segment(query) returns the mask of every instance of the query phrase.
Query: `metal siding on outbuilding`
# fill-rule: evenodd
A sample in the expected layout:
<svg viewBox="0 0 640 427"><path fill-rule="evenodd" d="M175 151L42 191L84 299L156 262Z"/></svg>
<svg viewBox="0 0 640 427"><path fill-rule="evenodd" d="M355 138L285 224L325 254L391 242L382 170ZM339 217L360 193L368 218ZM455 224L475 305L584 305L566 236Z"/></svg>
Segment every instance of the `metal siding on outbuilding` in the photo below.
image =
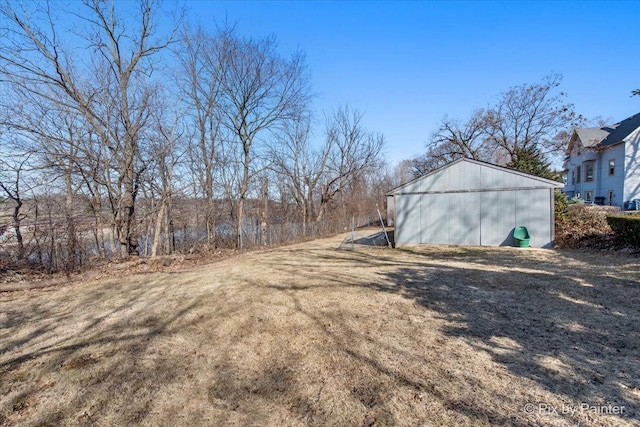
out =
<svg viewBox="0 0 640 427"><path fill-rule="evenodd" d="M450 205L449 213L453 212L456 213L447 215L449 222L449 243L459 245L481 245L480 234L481 229L480 224L480 212L477 208L480 202L480 197L481 193L472 192L466 193L454 193L450 194Z"/></svg>
<svg viewBox="0 0 640 427"><path fill-rule="evenodd" d="M532 247L551 247L553 240L553 188L560 188L562 184L488 164L465 159L457 161L434 172L397 188L389 193L395 197L396 217L395 239L397 244L409 243L502 246L514 246L513 232L515 227L524 226L530 231Z"/></svg>
<svg viewBox="0 0 640 427"><path fill-rule="evenodd" d="M422 197L421 214L421 236L420 243L430 242L435 243L447 243L449 240L449 227L448 223L449 219L447 214L449 203L449 194L435 194L430 197Z"/></svg>
<svg viewBox="0 0 640 427"><path fill-rule="evenodd" d="M536 247L549 247L551 230L551 212L548 208L550 201L549 190L541 189L539 190L523 190L517 193L516 202L516 223L527 227L531 237L531 246Z"/></svg>
<svg viewBox="0 0 640 427"><path fill-rule="evenodd" d="M514 205L515 197L515 191L494 191L483 193L483 197L481 203L481 245L490 246L513 246L514 243L512 235L512 231L514 227L515 209Z"/></svg>
<svg viewBox="0 0 640 427"><path fill-rule="evenodd" d="M421 197L418 195L404 195L395 197L396 213L395 223L396 222L394 237L396 242L413 243L421 243L420 235L421 231L420 218L420 201Z"/></svg>
<svg viewBox="0 0 640 427"><path fill-rule="evenodd" d="M553 217L553 212L550 207L554 202L552 189L536 189L534 190L521 190L516 192L515 205L515 223L519 226L526 226L529 231L531 238L531 246L550 248L553 238L553 231L552 227Z"/></svg>

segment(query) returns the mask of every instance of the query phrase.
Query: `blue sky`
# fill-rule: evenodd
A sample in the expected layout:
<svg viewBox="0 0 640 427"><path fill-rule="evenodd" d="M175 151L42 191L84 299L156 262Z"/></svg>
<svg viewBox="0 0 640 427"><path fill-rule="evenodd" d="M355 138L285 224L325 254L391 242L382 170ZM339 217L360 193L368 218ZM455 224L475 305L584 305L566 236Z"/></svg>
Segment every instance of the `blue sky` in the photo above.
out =
<svg viewBox="0 0 640 427"><path fill-rule="evenodd" d="M630 97L630 91L640 87L640 1L534 2L446 2L403 2L335 1L279 2L263 1L211 2L187 1L189 20L213 31L216 22L236 22L239 34L258 37L275 34L282 53L287 55L298 47L306 53L316 93L315 108L320 119L323 112L347 103L363 112L366 128L385 134L387 141L386 154L393 163L424 151L424 145L444 115L464 119L475 109L486 106L501 92L514 85L537 82L550 73L560 73L565 77L561 86L578 112L588 118L600 116L617 122L640 111L640 97Z"/></svg>

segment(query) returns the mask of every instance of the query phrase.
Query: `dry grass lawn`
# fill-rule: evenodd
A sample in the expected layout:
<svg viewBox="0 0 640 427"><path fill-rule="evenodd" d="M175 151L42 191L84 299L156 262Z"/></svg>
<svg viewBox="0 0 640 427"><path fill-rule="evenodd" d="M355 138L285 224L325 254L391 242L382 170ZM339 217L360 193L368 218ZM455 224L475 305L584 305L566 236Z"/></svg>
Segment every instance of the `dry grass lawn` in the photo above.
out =
<svg viewBox="0 0 640 427"><path fill-rule="evenodd" d="M395 250L360 247L353 252L336 250L343 236L242 255L178 272L152 273L88 280L49 288L0 293L0 425L173 426L202 425L319 426L623 426L640 425L640 260L632 257L584 252L501 248L411 247Z"/></svg>

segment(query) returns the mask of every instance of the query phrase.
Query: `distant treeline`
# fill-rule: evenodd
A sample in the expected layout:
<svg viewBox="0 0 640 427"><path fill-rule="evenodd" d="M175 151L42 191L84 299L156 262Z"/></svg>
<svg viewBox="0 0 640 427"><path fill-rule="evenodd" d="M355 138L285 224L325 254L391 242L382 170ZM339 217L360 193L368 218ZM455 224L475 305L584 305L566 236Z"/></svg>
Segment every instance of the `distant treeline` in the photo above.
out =
<svg viewBox="0 0 640 427"><path fill-rule="evenodd" d="M228 26L211 33L184 25L179 13L174 13L171 27L157 25L167 12L151 1L139 0L134 14L120 10L133 4L94 2L58 4L55 13L40 3L6 4L0 8L2 36L0 43L0 193L1 227L0 254L6 262L34 261L50 270L75 269L90 259L165 254L197 248L233 247L238 248L272 244L342 230L355 217L376 217L376 206L384 203L384 193L394 184L383 162L384 136L364 128L361 113L348 105L338 106L320 119L313 109L313 87L303 51L281 55L274 37L255 39L244 37Z"/></svg>

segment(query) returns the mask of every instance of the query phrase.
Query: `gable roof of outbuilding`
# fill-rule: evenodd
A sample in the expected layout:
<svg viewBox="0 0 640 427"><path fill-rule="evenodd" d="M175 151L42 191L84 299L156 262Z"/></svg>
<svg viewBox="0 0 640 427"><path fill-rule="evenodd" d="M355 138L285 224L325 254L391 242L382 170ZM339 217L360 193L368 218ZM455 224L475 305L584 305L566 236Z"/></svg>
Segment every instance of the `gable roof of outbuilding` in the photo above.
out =
<svg viewBox="0 0 640 427"><path fill-rule="evenodd" d="M395 188L388 192L387 195L402 194L402 190L412 186L420 181L426 180L439 174L443 174L447 170L461 163L466 163L475 165L497 171L499 173L504 173L516 176L527 181L526 187L547 188L561 188L565 186L562 183L522 172L512 169L481 161L465 158L461 158L431 172L414 179ZM454 188L454 191L459 190ZM489 190L493 188L486 188Z"/></svg>

